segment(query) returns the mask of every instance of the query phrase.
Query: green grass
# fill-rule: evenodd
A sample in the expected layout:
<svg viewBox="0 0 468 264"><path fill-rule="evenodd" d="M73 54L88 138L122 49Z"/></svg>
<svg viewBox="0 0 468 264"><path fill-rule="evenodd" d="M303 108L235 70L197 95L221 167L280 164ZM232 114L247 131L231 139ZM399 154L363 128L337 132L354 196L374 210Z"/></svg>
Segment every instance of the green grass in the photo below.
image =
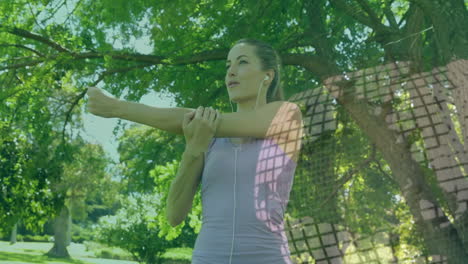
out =
<svg viewBox="0 0 468 264"><path fill-rule="evenodd" d="M0 252L0 263L11 264L14 262L14 264L26 263L30 263L57 264L67 263L74 264L88 264L91 262L85 262L80 260L70 259L60 259L52 258L44 256L27 254L28 253L16 253L4 252Z"/></svg>
<svg viewBox="0 0 468 264"><path fill-rule="evenodd" d="M133 256L127 251L120 248L112 247L91 241L85 241L83 244L85 248L85 250L87 250L91 251L91 256L93 257L110 259L127 260L132 260Z"/></svg>
<svg viewBox="0 0 468 264"><path fill-rule="evenodd" d="M19 242L11 246L8 242L0 241L0 264L21 264L25 263L50 264L110 264L114 263L119 264L138 264L134 261L125 261L109 259L94 258L94 253L87 251L83 245L79 244L73 244L68 247L68 251L71 256L69 259L57 258L48 257L44 255L52 247L53 243L39 242Z"/></svg>
<svg viewBox="0 0 468 264"><path fill-rule="evenodd" d="M193 249L191 248L173 248L169 250L164 254L163 255L164 258L176 260L185 260L187 264L191 262L191 258L193 251Z"/></svg>
<svg viewBox="0 0 468 264"><path fill-rule="evenodd" d="M7 241L0 241L0 264L21 264L25 263L50 264L137 264L136 261L96 258L96 253L100 254L104 250L121 259L126 258L130 254L119 248L107 247L107 246L92 242L86 242L93 251L88 251L85 245L73 243L67 248L71 258L67 259L50 257L43 255L46 253L52 248L53 244L48 242L19 242L11 246ZM167 264L175 264L190 263L193 248L172 248L162 256L167 260Z"/></svg>

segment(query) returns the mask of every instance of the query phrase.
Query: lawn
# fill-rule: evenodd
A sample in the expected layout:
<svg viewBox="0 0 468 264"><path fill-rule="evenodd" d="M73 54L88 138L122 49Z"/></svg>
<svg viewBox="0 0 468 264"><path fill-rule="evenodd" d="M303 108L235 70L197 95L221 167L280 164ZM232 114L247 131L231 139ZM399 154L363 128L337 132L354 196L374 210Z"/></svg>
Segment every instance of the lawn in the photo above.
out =
<svg viewBox="0 0 468 264"><path fill-rule="evenodd" d="M87 251L83 244L77 244L73 243L68 247L68 251L71 256L71 259L60 259L48 257L44 255L52 246L52 243L40 242L19 242L11 246L7 241L0 241L0 264L21 264L25 263L50 264L137 264L137 262L133 261L98 258L95 258L93 252ZM174 249L164 255L166 257L174 257L182 255L186 256L189 253L184 249ZM190 263L190 261L178 262L171 262L172 263Z"/></svg>

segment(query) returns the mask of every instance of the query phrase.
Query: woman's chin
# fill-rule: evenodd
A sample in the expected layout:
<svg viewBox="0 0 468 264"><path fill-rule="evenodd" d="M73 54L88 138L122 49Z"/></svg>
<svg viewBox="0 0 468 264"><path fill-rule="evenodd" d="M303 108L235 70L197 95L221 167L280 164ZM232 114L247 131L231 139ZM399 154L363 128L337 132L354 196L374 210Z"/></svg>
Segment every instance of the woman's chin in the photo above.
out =
<svg viewBox="0 0 468 264"><path fill-rule="evenodd" d="M236 102L237 104L237 98L235 97L230 97L230 99L232 102Z"/></svg>
<svg viewBox="0 0 468 264"><path fill-rule="evenodd" d="M231 101L234 103L238 103L238 97L234 96L232 97L228 97L230 98L230 102Z"/></svg>

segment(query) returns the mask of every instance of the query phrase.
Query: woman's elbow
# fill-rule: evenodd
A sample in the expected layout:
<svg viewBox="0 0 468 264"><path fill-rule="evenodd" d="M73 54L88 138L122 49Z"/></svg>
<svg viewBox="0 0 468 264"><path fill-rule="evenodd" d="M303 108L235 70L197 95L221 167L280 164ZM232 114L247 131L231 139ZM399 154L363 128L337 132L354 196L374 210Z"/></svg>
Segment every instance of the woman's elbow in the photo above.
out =
<svg viewBox="0 0 468 264"><path fill-rule="evenodd" d="M181 222L169 221L170 226L174 228L178 226L180 223Z"/></svg>
<svg viewBox="0 0 468 264"><path fill-rule="evenodd" d="M179 226L180 222L176 220L174 216L170 213L169 212L167 207L166 209L166 214L165 212L167 222L173 227Z"/></svg>

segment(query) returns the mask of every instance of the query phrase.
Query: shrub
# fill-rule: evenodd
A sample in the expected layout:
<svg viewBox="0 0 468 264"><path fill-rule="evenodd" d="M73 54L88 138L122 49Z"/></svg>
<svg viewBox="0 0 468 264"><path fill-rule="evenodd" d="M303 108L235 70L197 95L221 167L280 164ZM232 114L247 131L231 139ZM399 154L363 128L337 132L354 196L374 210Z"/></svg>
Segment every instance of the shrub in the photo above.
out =
<svg viewBox="0 0 468 264"><path fill-rule="evenodd" d="M100 258L107 258L120 260L124 260L135 261L136 259L127 251L123 249L115 247L109 247L103 244L102 244L95 242L90 241L86 241L83 243L86 249L86 251L90 251L93 252L95 257Z"/></svg>
<svg viewBox="0 0 468 264"><path fill-rule="evenodd" d="M201 217L202 213L201 198L200 191L195 195L192 210L185 221L176 227L172 227L167 220L165 210L168 191L175 176L179 165L178 161L175 160L163 166L157 166L149 172L155 183L154 194L139 194L127 197L121 201L122 207L115 215L101 217L98 226L95 231L100 242L119 247L128 250L138 261L150 264L163 262L161 257L169 248L188 247L193 248L196 239L196 235L201 228Z"/></svg>
<svg viewBox="0 0 468 264"><path fill-rule="evenodd" d="M82 243L85 241L93 241L95 238L95 236L92 229L91 228L87 223L83 223L81 224L73 224L72 229L72 241L76 243Z"/></svg>
<svg viewBox="0 0 468 264"><path fill-rule="evenodd" d="M155 210L159 205L159 197L156 195L143 195L138 197L130 197L123 202L124 207L118 211L115 216L109 216L101 217L99 221L99 241L108 245L122 248L128 250L138 261L150 264L157 264L162 263L161 255L166 252L168 248L173 247L174 243L158 236L159 231L155 222Z"/></svg>
<svg viewBox="0 0 468 264"><path fill-rule="evenodd" d="M72 242L77 243L82 243L87 240L87 239L81 236L75 235L73 235L72 238Z"/></svg>
<svg viewBox="0 0 468 264"><path fill-rule="evenodd" d="M97 256L101 258L114 259L113 256L112 252L109 250L103 249L105 250L101 250L100 256Z"/></svg>
<svg viewBox="0 0 468 264"><path fill-rule="evenodd" d="M26 235L20 236L22 235L17 235L17 239L18 241L31 242L50 242L50 236L48 235L42 235L44 236L38 235Z"/></svg>

